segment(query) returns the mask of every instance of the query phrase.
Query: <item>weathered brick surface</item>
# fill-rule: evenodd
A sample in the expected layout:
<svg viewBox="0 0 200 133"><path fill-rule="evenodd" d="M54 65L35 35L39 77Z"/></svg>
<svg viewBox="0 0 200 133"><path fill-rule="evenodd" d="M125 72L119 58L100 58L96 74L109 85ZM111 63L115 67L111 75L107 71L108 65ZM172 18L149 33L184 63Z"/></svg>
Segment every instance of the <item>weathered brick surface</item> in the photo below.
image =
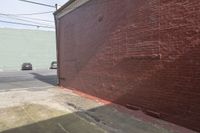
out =
<svg viewBox="0 0 200 133"><path fill-rule="evenodd" d="M146 111L150 110L159 114L161 119L167 120L192 129L200 131L200 38L200 2L197 0L122 0L93 0L66 15L59 20L59 42L58 46L60 67L59 66L60 85L69 88L78 90L100 98L108 100L125 106L130 105L139 107Z"/></svg>

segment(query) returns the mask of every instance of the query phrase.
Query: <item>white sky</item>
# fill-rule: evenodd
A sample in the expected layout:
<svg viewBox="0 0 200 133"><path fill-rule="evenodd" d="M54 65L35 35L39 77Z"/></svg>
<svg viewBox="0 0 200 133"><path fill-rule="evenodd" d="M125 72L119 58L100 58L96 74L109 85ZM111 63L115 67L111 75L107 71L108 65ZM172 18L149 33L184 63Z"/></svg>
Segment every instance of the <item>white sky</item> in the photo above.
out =
<svg viewBox="0 0 200 133"><path fill-rule="evenodd" d="M1 0L0 9L0 21L7 21L25 23L32 24L34 23L29 22L30 21L34 21L38 23L42 23L44 25L50 25L54 26L54 22L49 22L49 23L41 21L35 20L26 19L28 22L14 19L13 20L13 15L12 18L2 15L3 14L25 14L41 12L55 11L55 9L53 8L42 6L16 0ZM32 1L42 3L50 5L54 5L56 4L61 5L65 4L68 0L29 0ZM36 27L24 26L11 24L0 22L0 27L2 28L6 27L7 28L12 28L29 29L39 29ZM43 19L47 20L54 21L54 18L52 13L48 13L50 14L34 15L22 16L23 17L36 18ZM41 30L52 30L54 29L50 29L38 28ZM15 19L16 17L16 16L14 16ZM20 20L21 18L21 16L20 15ZM25 19L26 18L22 18L23 19ZM18 15L17 17L18 18Z"/></svg>

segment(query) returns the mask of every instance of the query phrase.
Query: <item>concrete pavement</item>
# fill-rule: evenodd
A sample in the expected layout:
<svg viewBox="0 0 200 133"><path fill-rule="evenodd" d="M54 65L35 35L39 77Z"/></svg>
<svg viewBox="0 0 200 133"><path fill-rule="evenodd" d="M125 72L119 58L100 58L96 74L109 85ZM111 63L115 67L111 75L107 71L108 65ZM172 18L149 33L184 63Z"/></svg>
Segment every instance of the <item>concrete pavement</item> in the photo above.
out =
<svg viewBox="0 0 200 133"><path fill-rule="evenodd" d="M119 107L113 104L104 104L78 95L68 90L63 90L55 86L57 77L56 76L56 70L44 70L40 71L11 72L4 73L0 73L0 133L185 133L193 133L193 131L156 119L146 116L140 112L136 112L128 110L122 107L118 108Z"/></svg>

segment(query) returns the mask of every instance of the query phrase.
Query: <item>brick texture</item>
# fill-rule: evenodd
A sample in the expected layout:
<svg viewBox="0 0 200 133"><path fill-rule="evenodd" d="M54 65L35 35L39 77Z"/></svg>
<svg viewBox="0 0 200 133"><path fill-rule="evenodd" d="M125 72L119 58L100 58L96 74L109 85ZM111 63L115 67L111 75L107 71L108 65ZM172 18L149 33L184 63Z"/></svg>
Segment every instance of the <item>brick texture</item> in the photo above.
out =
<svg viewBox="0 0 200 133"><path fill-rule="evenodd" d="M60 65L59 69L60 85L67 88L78 90L85 93L126 106L128 105L140 108L145 112L156 112L160 118L195 130L200 131L200 38L200 2L197 0L108 0L91 0L91 1L69 13L59 20L58 37L58 57Z"/></svg>

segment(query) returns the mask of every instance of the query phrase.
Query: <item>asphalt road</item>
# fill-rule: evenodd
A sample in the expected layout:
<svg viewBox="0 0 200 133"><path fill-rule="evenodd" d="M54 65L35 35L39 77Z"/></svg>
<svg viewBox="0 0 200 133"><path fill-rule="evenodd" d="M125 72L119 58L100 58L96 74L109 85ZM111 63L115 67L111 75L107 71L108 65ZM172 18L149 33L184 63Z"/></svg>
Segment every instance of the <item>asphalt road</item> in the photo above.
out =
<svg viewBox="0 0 200 133"><path fill-rule="evenodd" d="M42 88L46 88L54 86L58 85L57 84L57 74L56 70L35 70L31 71L22 71L4 72L0 72L0 90L3 91L1 90L7 91L11 89L17 89L28 88L33 90L35 89Z"/></svg>

